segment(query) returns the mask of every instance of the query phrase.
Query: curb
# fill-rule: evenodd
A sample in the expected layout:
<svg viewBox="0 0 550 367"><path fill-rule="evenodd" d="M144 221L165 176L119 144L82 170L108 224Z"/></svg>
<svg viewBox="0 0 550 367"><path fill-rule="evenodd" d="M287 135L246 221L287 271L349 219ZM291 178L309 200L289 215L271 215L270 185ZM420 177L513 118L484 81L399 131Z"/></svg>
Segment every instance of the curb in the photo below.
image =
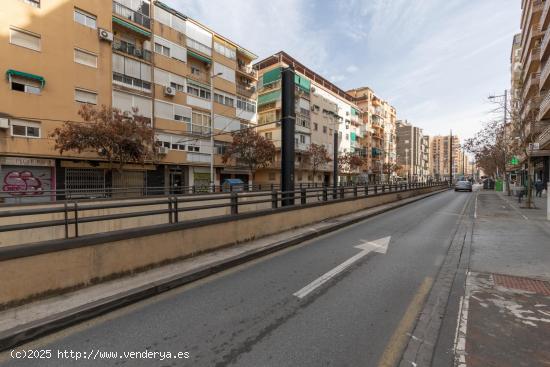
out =
<svg viewBox="0 0 550 367"><path fill-rule="evenodd" d="M133 289L65 311L4 331L0 333L0 352L13 348L37 338L60 330L78 323L159 294L250 261L270 254L351 225L375 216L444 192L449 190L446 188L426 194L421 195L403 203L377 210L367 214L345 221L333 224L321 229L309 231L271 244L265 247L253 250L183 273Z"/></svg>

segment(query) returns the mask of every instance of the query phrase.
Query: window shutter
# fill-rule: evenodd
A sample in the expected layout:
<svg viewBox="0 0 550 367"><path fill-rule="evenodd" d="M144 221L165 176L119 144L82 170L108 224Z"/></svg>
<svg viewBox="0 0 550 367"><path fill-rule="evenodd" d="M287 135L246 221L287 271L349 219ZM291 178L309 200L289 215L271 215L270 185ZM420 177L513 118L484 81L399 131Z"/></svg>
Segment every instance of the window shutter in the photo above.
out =
<svg viewBox="0 0 550 367"><path fill-rule="evenodd" d="M41 37L25 32L14 29L10 29L10 43L14 44L34 50L39 51L41 50Z"/></svg>
<svg viewBox="0 0 550 367"><path fill-rule="evenodd" d="M129 58L125 58L124 63L125 61L125 75L126 75L139 79L141 79L141 73L140 62L133 60Z"/></svg>
<svg viewBox="0 0 550 367"><path fill-rule="evenodd" d="M113 59L112 57L113 65L113 71L122 74L124 74L124 57L118 54L113 53Z"/></svg>
<svg viewBox="0 0 550 367"><path fill-rule="evenodd" d="M174 115L178 115L191 119L192 117L192 109L188 107L182 105L174 104ZM171 117L174 118L174 116Z"/></svg>
<svg viewBox="0 0 550 367"><path fill-rule="evenodd" d="M161 102L163 101L156 100L155 103L155 117L165 119L173 120L174 118L173 105L169 103Z"/></svg>

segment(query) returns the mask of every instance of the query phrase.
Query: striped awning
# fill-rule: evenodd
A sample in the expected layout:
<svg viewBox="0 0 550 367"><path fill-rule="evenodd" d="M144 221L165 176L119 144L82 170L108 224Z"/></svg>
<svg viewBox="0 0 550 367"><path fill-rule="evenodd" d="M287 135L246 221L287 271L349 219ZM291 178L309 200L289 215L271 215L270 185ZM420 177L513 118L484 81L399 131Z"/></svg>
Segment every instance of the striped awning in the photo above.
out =
<svg viewBox="0 0 550 367"><path fill-rule="evenodd" d="M5 72L8 77L17 76L29 79L32 79L37 81L41 83L42 89L45 85L46 81L45 81L44 77L37 75L29 73L19 71L11 69L10 69Z"/></svg>
<svg viewBox="0 0 550 367"><path fill-rule="evenodd" d="M121 19L117 17L113 16L112 18L113 22L118 24L133 31L145 36L150 37L151 37L151 32L145 30L132 24Z"/></svg>

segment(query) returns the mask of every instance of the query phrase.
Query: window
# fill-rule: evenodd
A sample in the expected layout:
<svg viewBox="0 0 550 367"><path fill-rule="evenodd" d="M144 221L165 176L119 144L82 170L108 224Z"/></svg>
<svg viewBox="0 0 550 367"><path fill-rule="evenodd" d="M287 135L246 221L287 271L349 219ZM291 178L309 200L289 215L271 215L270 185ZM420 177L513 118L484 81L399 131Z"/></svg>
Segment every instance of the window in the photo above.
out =
<svg viewBox="0 0 550 367"><path fill-rule="evenodd" d="M41 50L41 39L40 35L34 34L30 32L21 30L20 29L10 28L10 43L16 45L27 48L32 50L39 51Z"/></svg>
<svg viewBox="0 0 550 367"><path fill-rule="evenodd" d="M266 132L265 134L265 138L268 140L272 140L272 132Z"/></svg>
<svg viewBox="0 0 550 367"><path fill-rule="evenodd" d="M95 16L78 9L74 9L74 21L90 28L95 29L96 29L96 20L97 18Z"/></svg>
<svg viewBox="0 0 550 367"><path fill-rule="evenodd" d="M194 84L188 83L187 89L187 93L195 96L201 98L210 100L211 96L210 91L203 87Z"/></svg>
<svg viewBox="0 0 550 367"><path fill-rule="evenodd" d="M170 85L171 87L180 92L185 92L185 88L184 85L179 84L174 82L171 82Z"/></svg>
<svg viewBox="0 0 550 367"><path fill-rule="evenodd" d="M75 89L75 101L90 104L96 105L97 103L97 93L80 89Z"/></svg>
<svg viewBox="0 0 550 367"><path fill-rule="evenodd" d="M318 124L316 123L314 123L314 131L318 131Z"/></svg>
<svg viewBox="0 0 550 367"><path fill-rule="evenodd" d="M186 123L191 123L191 115L192 111L191 108L184 106L185 105L174 104L158 100L155 100L155 117L165 119L185 122Z"/></svg>
<svg viewBox="0 0 550 367"><path fill-rule="evenodd" d="M166 46L162 45L158 43L155 43L155 46L154 51L159 54L169 57L170 57L170 48Z"/></svg>
<svg viewBox="0 0 550 367"><path fill-rule="evenodd" d="M34 94L40 95L42 85L39 81L32 79L19 76L11 76L10 78L11 86L11 90Z"/></svg>
<svg viewBox="0 0 550 367"><path fill-rule="evenodd" d="M237 108L246 111L254 113L256 112L256 104L255 102L241 97L237 97Z"/></svg>
<svg viewBox="0 0 550 367"><path fill-rule="evenodd" d="M96 68L97 68L97 55L94 54L80 49L74 49L74 61L77 63L91 67Z"/></svg>
<svg viewBox="0 0 550 367"><path fill-rule="evenodd" d="M29 121L11 119L11 132L12 136L24 137L33 138L40 138L40 123Z"/></svg>
<svg viewBox="0 0 550 367"><path fill-rule="evenodd" d="M235 60L236 58L236 51L232 49L217 42L214 42L214 48L216 52L228 58Z"/></svg>
<svg viewBox="0 0 550 367"><path fill-rule="evenodd" d="M192 116L193 116L191 128L191 132L193 133L200 134L209 134L210 132L210 125L211 127L210 120L210 115L205 114L197 112L193 112Z"/></svg>
<svg viewBox="0 0 550 367"><path fill-rule="evenodd" d="M323 126L323 133L325 133L326 135L327 131L327 126ZM331 133L332 135L332 132Z"/></svg>
<svg viewBox="0 0 550 367"><path fill-rule="evenodd" d="M300 143L304 144L306 143L306 139L305 135L301 135L299 136L300 138Z"/></svg>

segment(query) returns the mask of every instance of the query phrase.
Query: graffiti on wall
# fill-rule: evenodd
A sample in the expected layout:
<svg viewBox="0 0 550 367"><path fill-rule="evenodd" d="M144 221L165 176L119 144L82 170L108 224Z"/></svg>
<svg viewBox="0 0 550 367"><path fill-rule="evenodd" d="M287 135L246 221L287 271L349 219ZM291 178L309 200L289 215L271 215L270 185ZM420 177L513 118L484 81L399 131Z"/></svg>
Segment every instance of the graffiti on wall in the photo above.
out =
<svg viewBox="0 0 550 367"><path fill-rule="evenodd" d="M42 180L38 177L34 177L33 173L24 169L23 171L11 171L6 173L3 180L3 184L2 191L8 192L12 195L28 196L35 195L42 195L43 193Z"/></svg>

